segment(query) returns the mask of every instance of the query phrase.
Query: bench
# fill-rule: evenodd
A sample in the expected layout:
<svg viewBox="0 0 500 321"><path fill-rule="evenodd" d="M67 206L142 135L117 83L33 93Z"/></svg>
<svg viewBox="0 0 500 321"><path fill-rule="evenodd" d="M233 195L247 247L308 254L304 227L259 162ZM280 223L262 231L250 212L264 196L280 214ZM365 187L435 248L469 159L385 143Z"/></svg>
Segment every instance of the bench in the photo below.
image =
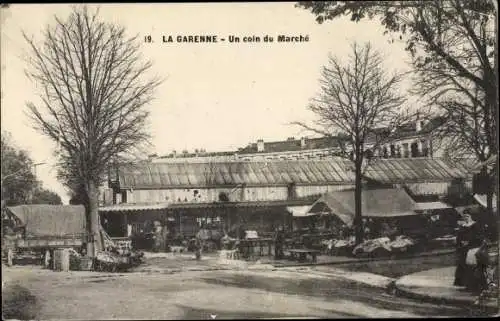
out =
<svg viewBox="0 0 500 321"><path fill-rule="evenodd" d="M310 255L312 258L312 262L317 262L317 255L322 251L311 249L291 249L289 250L292 260L298 260L299 262L303 262L307 261L307 255Z"/></svg>
<svg viewBox="0 0 500 321"><path fill-rule="evenodd" d="M259 238L257 239L250 239L240 240L240 246L243 256L247 258L255 255L262 256L266 254L265 248L267 248L267 255L271 256L272 252L272 247L275 241L271 238ZM254 249L258 246L258 253L254 253Z"/></svg>

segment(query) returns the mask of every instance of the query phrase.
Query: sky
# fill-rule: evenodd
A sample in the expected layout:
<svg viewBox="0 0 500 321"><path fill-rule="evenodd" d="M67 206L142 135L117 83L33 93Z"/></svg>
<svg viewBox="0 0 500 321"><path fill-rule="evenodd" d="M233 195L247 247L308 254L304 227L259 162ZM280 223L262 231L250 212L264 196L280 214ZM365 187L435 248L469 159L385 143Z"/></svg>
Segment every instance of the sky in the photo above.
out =
<svg viewBox="0 0 500 321"><path fill-rule="evenodd" d="M294 2L277 3L231 3L111 4L99 4L101 19L124 26L129 35L139 35L142 55L154 63L151 76L157 75L166 79L157 90L154 101L146 107L152 112L148 129L152 135L152 152L161 155L176 151L200 149L211 151L235 150L259 139L267 141L284 140L289 137L314 136L289 123L295 121L312 122L315 118L313 113L307 109L308 101L317 94L321 67L327 62L329 53L342 59L349 55L351 42L369 42L385 56L388 70L408 70L408 57L401 42L390 42L378 20L355 23L344 17L318 25L310 11L294 7ZM46 163L37 167L36 172L44 187L59 194L65 203L69 202L67 192L56 178L55 159L51 156L56 144L34 130L26 114L26 102L36 102L35 85L26 78L23 57L28 50L21 31L41 42L43 26L53 23L55 16L66 18L71 10L70 4L16 4L1 10L1 130L10 132L15 145L28 151L35 163ZM183 43L162 43L162 36L214 35L227 41L209 44ZM276 38L280 34L294 36L309 36L309 42L293 43L277 43ZM260 36L260 43L230 43L226 40L231 34L239 37ZM274 36L274 43L264 43L262 39L266 35ZM147 35L151 35L153 43L142 42Z"/></svg>

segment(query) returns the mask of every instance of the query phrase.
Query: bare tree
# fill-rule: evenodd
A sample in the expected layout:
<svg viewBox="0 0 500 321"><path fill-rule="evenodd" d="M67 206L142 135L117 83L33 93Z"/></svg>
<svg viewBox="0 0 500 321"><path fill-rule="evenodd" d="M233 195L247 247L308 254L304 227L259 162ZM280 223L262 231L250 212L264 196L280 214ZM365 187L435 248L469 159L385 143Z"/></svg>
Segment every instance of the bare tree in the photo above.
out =
<svg viewBox="0 0 500 321"><path fill-rule="evenodd" d="M145 107L153 98L154 91L161 83L161 79L146 77L153 64L148 61L144 62L140 54L138 37L128 37L124 28L101 21L97 11L91 13L86 6L76 7L65 21L56 16L54 25L48 25L44 32L44 41L39 44L23 33L31 51L27 59L27 74L40 90L39 95L40 103L28 103L29 113L36 129L53 140L60 143L59 157L66 181L71 186L82 184L88 200L86 207L92 239L88 244L88 255L95 255L95 251L101 249L99 234L98 207L98 186L102 183L108 164L118 157L129 154L144 142L148 141L149 135L145 130L149 113Z"/></svg>
<svg viewBox="0 0 500 321"><path fill-rule="evenodd" d="M387 33L395 34L406 43L406 49L411 53L412 61L418 80L415 87L422 96L429 98L429 104L437 105L444 116L450 119L442 128L438 137L454 137L448 149L461 154L465 149L467 153L473 153L479 161L483 161L490 155L497 155L498 151L498 76L498 9L496 1L486 0L420 0L412 1L317 1L299 2L297 6L311 10L319 23L342 16L348 16L355 22L365 19L379 18ZM492 213L492 193L498 186L491 183L487 195L489 212ZM496 178L493 172L490 179Z"/></svg>
<svg viewBox="0 0 500 321"><path fill-rule="evenodd" d="M363 241L362 214L362 173L369 157L366 153L368 149L376 151L383 144L389 141L392 137L395 129L401 126L410 119L411 113L403 110L402 106L407 100L396 91L402 79L402 75L397 73L391 75L384 69L382 56L368 43L362 46L355 43L352 46L352 53L349 57L349 61L345 63L334 57L330 57L328 65L323 67L320 82L321 87L319 95L313 99L309 107L318 117L316 124L312 126L299 122L295 123L309 130L325 135L338 138L340 147L339 155L350 159L354 162L355 178L355 214L354 225L356 232L356 244Z"/></svg>

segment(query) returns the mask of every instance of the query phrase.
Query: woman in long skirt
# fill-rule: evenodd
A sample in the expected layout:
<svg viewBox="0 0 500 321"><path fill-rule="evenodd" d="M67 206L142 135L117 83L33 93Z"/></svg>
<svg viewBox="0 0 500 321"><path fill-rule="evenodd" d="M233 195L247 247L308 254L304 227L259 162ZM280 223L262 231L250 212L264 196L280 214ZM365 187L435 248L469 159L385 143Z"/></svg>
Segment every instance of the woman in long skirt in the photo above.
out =
<svg viewBox="0 0 500 321"><path fill-rule="evenodd" d="M456 249L456 265L454 285L457 286L465 286L467 277L467 270L468 268L466 262L466 258L468 250L469 250L468 241L466 238L467 234L467 228L464 226L459 229L457 233L456 244L457 248Z"/></svg>

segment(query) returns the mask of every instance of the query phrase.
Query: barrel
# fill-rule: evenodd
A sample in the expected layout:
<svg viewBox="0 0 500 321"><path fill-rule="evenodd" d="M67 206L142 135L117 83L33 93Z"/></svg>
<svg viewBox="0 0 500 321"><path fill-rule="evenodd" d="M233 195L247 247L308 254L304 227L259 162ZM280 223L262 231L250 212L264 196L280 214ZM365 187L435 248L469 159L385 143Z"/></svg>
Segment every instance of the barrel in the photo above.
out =
<svg viewBox="0 0 500 321"><path fill-rule="evenodd" d="M61 271L66 272L70 270L70 253L68 249L56 249L54 252L54 256L53 260L54 264L54 270L57 271Z"/></svg>
<svg viewBox="0 0 500 321"><path fill-rule="evenodd" d="M80 260L80 270L85 271L91 271L93 266L93 260L91 257L83 256L82 256Z"/></svg>

